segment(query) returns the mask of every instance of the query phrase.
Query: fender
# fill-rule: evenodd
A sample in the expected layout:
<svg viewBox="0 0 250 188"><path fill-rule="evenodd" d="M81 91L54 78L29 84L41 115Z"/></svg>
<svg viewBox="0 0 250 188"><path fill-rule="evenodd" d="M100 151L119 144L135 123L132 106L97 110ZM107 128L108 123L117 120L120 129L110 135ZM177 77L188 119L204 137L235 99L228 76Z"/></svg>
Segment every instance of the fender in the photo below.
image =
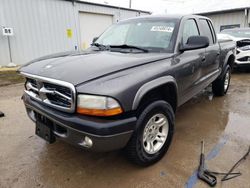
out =
<svg viewBox="0 0 250 188"><path fill-rule="evenodd" d="M223 65L222 69L224 69L228 61L230 56L235 54L231 51L233 50L230 50L227 54L223 63Z"/></svg>
<svg viewBox="0 0 250 188"><path fill-rule="evenodd" d="M174 85L175 87L176 93L177 95L177 89L178 89L176 81L174 77L170 76L163 76L146 83L140 87L135 96L133 103L132 110L136 110L140 102L144 95L153 89L163 85L166 84L170 83ZM178 102L177 103L178 105Z"/></svg>
<svg viewBox="0 0 250 188"><path fill-rule="evenodd" d="M222 70L220 76L217 78L220 78L225 74L228 61L230 56L233 55L234 57L234 53L230 50L227 54L223 63Z"/></svg>

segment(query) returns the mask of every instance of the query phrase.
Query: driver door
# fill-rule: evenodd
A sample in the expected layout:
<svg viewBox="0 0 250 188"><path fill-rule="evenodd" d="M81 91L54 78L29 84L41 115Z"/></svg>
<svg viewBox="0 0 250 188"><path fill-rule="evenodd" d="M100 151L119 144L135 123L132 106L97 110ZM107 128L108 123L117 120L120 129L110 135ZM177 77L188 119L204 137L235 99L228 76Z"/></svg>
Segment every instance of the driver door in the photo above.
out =
<svg viewBox="0 0 250 188"><path fill-rule="evenodd" d="M180 105L184 103L191 98L196 94L199 92L198 87L199 80L202 78L202 70L201 68L203 59L205 58L205 49L203 48L201 49L192 50L188 51L184 51L184 52L179 54L177 58L178 66L178 72L176 76L178 84L179 96L180 102L179 100ZM182 45L187 43L188 38L191 36L195 36L200 35L200 33L197 22L195 19L191 18L184 21L182 30L182 34L181 41Z"/></svg>

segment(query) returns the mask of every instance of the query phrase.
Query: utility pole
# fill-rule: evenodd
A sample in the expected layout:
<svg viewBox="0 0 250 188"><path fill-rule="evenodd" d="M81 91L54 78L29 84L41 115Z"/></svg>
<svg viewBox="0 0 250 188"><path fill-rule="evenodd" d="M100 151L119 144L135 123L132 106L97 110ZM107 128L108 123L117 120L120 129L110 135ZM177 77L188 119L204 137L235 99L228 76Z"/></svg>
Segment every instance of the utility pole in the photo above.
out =
<svg viewBox="0 0 250 188"><path fill-rule="evenodd" d="M8 35L7 38L9 50L10 63L12 63L12 54L10 41L10 37Z"/></svg>
<svg viewBox="0 0 250 188"><path fill-rule="evenodd" d="M10 36L13 36L14 32L13 34L13 28L2 27L3 36L6 36L7 38L8 45L9 51L9 52L10 63L14 63L12 61L12 53L11 49Z"/></svg>
<svg viewBox="0 0 250 188"><path fill-rule="evenodd" d="M132 4L132 0L129 0L129 7L131 10Z"/></svg>

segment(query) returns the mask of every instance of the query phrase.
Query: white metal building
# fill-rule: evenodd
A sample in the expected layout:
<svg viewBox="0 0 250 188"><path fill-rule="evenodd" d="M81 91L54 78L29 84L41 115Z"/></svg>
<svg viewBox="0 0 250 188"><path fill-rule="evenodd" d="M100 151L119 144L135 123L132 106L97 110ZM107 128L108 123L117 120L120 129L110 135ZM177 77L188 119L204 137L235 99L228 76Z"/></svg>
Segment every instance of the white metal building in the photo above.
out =
<svg viewBox="0 0 250 188"><path fill-rule="evenodd" d="M35 58L45 55L65 51L80 49L84 49L88 47L94 37L98 36L110 25L120 20L142 15L148 15L150 12L112 6L73 0L0 0L0 27L5 28L0 34L0 65L7 65L11 62L18 64L23 64ZM5 29L7 28L13 29L13 35L9 32L10 36L3 31L9 31Z"/></svg>
<svg viewBox="0 0 250 188"><path fill-rule="evenodd" d="M213 21L216 32L219 32L223 30L223 29L227 29L237 27L250 27L250 7L240 7L242 8L237 8L220 10L198 13L201 15L209 17L212 21Z"/></svg>

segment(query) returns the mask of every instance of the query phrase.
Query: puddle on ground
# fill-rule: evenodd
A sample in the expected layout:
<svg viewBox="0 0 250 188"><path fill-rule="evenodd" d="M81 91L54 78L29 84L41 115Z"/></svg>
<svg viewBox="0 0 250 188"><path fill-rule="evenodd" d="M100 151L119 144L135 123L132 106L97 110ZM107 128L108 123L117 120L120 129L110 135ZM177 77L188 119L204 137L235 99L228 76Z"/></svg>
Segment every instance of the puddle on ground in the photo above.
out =
<svg viewBox="0 0 250 188"><path fill-rule="evenodd" d="M231 139L240 140L249 144L250 146L250 118L249 116L241 115L240 114L231 112L230 114L229 112L229 120L227 125L225 128L225 134L229 135L229 136Z"/></svg>

